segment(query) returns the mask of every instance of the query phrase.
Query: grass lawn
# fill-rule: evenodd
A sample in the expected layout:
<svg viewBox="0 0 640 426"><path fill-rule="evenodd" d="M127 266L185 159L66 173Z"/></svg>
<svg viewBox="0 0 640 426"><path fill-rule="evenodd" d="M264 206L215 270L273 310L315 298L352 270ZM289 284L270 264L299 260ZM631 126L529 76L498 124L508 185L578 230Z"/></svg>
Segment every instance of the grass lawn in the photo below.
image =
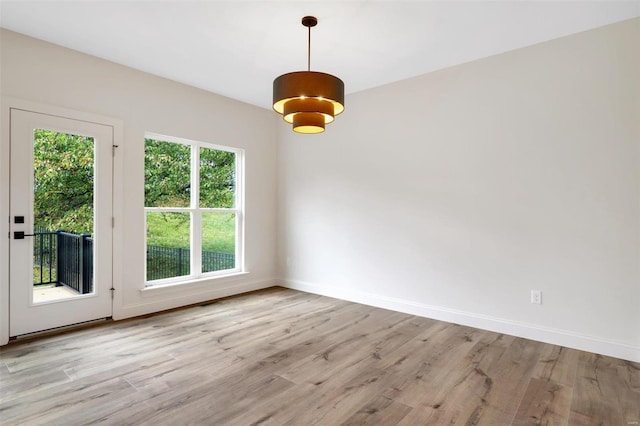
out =
<svg viewBox="0 0 640 426"><path fill-rule="evenodd" d="M191 245L189 239L190 219L190 213L169 213L147 212L147 244L165 247L178 247L187 248ZM203 233L202 238L202 247L204 251L235 253L235 213L203 213L202 218Z"/></svg>

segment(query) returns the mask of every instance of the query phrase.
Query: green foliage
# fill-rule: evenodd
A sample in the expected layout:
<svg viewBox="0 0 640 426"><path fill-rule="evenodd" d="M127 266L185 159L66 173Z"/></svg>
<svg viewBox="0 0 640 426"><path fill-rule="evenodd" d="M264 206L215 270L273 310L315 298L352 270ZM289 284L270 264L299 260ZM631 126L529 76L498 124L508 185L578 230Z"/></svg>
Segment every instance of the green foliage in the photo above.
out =
<svg viewBox="0 0 640 426"><path fill-rule="evenodd" d="M200 148L200 207L207 208L234 208L235 181L235 154L230 152L215 150L207 148Z"/></svg>
<svg viewBox="0 0 640 426"><path fill-rule="evenodd" d="M177 247L188 248L190 244L189 232L190 226L189 213L148 212L146 217L147 223L147 244L165 247ZM235 253L235 215L231 213L205 213L202 217L202 227L203 231L202 246L203 251Z"/></svg>
<svg viewBox="0 0 640 426"><path fill-rule="evenodd" d="M36 226L52 230L62 229L74 233L93 233L94 143L92 138L47 130L36 130L34 146L34 207ZM186 207L190 206L191 175L191 146L149 139L145 139L145 207ZM235 180L235 153L201 147L199 152L200 162L200 206L208 208L234 208ZM147 228L149 244L170 247L189 247L189 213L149 213L147 217L148 224ZM205 213L203 217L203 249L231 253L235 252L235 220L233 214Z"/></svg>
<svg viewBox="0 0 640 426"><path fill-rule="evenodd" d="M147 245L152 245L166 247L175 247L188 248L190 245L190 213L161 212L146 212Z"/></svg>
<svg viewBox="0 0 640 426"><path fill-rule="evenodd" d="M34 204L35 226L43 227L52 230L61 229L75 233L93 233L93 193L94 171L93 160L94 146L93 139L88 137L67 134L53 131L36 129L34 136Z"/></svg>
<svg viewBox="0 0 640 426"><path fill-rule="evenodd" d="M186 145L149 139L145 139L145 207L188 207L190 203L190 193L191 147ZM200 192L199 196L200 207L215 208L232 208L234 204L235 176L235 153L205 148L200 148Z"/></svg>
<svg viewBox="0 0 640 426"><path fill-rule="evenodd" d="M191 149L188 145L145 139L145 207L188 207L190 203L190 165Z"/></svg>
<svg viewBox="0 0 640 426"><path fill-rule="evenodd" d="M235 213L203 213L202 218L202 250L209 251L227 253L235 253Z"/></svg>

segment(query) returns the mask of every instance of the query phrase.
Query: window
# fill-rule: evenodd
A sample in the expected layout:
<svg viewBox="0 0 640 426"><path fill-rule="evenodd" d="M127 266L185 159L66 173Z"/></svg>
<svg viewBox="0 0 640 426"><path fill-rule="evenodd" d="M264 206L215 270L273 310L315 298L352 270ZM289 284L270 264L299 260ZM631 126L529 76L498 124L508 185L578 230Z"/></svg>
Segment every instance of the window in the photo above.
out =
<svg viewBox="0 0 640 426"><path fill-rule="evenodd" d="M242 270L243 213L242 206L242 180L243 150L152 134L145 134L145 217L146 239L146 280L148 286L190 280L198 278L234 273Z"/></svg>

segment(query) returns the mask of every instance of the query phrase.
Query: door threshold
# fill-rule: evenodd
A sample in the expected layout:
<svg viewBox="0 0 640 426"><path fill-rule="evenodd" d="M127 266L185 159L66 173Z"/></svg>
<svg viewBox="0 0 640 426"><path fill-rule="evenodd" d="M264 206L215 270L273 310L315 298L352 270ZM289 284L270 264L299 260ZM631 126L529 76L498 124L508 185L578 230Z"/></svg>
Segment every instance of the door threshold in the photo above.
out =
<svg viewBox="0 0 640 426"><path fill-rule="evenodd" d="M10 337L8 341L20 341L47 336L52 336L70 331L94 327L108 323L113 322L111 315L110 317L100 318L92 320L73 324L24 334Z"/></svg>

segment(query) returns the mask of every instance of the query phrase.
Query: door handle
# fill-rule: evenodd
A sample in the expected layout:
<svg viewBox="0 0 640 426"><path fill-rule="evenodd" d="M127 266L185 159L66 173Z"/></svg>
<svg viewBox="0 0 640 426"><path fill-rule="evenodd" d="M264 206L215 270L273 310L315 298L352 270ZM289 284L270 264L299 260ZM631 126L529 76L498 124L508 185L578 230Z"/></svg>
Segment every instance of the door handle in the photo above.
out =
<svg viewBox="0 0 640 426"><path fill-rule="evenodd" d="M34 236L34 234L25 234L25 232L23 231L15 231L14 234L14 239L18 240L19 239L23 239L27 236Z"/></svg>

